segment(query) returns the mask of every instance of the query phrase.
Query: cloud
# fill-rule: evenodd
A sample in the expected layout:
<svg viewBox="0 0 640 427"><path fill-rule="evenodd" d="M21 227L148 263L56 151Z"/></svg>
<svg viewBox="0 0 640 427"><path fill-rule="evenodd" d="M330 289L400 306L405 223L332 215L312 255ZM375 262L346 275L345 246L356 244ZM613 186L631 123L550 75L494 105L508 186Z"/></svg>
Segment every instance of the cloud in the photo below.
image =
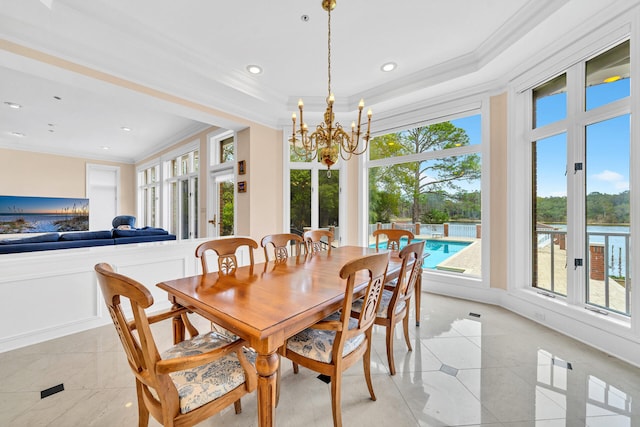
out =
<svg viewBox="0 0 640 427"><path fill-rule="evenodd" d="M625 191L629 189L629 183L624 176L616 172L608 170L605 170L600 173L591 176L596 180L606 183L612 186L616 191L620 192Z"/></svg>
<svg viewBox="0 0 640 427"><path fill-rule="evenodd" d="M611 182L613 183L621 181L625 178L620 174L619 173L607 170L604 170L604 171L598 174L593 175L594 178L601 181Z"/></svg>

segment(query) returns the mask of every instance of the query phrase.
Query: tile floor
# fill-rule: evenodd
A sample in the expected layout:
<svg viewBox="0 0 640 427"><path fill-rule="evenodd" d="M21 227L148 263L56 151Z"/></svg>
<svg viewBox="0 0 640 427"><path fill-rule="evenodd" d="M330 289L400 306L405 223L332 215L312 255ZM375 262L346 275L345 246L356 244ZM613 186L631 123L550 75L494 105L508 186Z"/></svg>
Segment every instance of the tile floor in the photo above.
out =
<svg viewBox="0 0 640 427"><path fill-rule="evenodd" d="M640 370L605 354L498 307L424 293L421 327L411 327L413 351L407 352L398 325L395 338L397 375L391 377L387 370L383 329L376 326L372 370L377 401L370 401L360 364L345 372L342 404L344 426L608 426L640 426ZM58 427L93 426L137 426L137 416L134 383L113 325L92 330L13 351L0 354L0 426L54 426ZM293 374L290 363L284 359L280 402L276 416L277 426L331 427L330 386L316 378L316 374L303 368L297 376ZM231 407L199 425L206 426L256 426L256 400L254 394L243 399L243 412L237 416ZM161 346L170 344L171 323L164 323L155 329ZM62 383L65 391L41 399L40 391ZM154 419L149 426L159 426Z"/></svg>

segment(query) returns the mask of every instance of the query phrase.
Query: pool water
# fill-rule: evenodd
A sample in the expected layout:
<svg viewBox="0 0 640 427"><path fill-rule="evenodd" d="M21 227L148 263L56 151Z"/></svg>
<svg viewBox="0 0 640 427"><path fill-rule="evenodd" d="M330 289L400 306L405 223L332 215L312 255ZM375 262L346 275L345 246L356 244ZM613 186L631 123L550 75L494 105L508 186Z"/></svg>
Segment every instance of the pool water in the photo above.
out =
<svg viewBox="0 0 640 427"><path fill-rule="evenodd" d="M425 242L424 253L429 254L425 259L423 266L423 268L436 269L436 266L472 243L468 242L452 241L438 239L426 239ZM406 244L407 239L401 239L400 244L402 249ZM381 242L379 245L381 249L386 249L386 242ZM415 239L411 242L416 242L421 241L421 239ZM375 244L369 246L375 248Z"/></svg>

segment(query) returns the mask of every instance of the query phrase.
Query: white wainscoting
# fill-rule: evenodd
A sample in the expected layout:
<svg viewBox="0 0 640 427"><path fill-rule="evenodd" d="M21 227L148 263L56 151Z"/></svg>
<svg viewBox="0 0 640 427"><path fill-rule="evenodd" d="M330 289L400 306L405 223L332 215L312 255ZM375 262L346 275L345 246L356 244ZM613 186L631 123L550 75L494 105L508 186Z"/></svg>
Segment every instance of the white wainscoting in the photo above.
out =
<svg viewBox="0 0 640 427"><path fill-rule="evenodd" d="M0 335L0 352L6 351L108 324L111 320L101 295L94 270L94 265L101 262L110 263L116 271L140 282L148 288L154 297L153 312L170 306L166 293L155 286L158 282L199 274L201 270L200 262L194 255L196 246L207 239L190 240L157 242L0 255ZM248 253L238 252L238 263L242 265L248 262ZM214 254L208 258L210 266L217 266L217 260Z"/></svg>

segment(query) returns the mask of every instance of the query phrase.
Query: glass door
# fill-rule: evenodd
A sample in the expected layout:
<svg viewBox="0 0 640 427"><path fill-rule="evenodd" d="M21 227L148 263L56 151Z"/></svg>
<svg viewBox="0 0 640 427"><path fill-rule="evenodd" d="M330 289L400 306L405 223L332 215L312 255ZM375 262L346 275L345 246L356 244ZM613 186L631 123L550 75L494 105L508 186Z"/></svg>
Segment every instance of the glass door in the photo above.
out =
<svg viewBox="0 0 640 427"><path fill-rule="evenodd" d="M209 237L216 237L233 235L235 231L235 211L234 207L235 195L235 178L232 170L218 171L211 174L210 184L211 193L209 196L213 206L210 211L212 215L208 220L207 233Z"/></svg>

